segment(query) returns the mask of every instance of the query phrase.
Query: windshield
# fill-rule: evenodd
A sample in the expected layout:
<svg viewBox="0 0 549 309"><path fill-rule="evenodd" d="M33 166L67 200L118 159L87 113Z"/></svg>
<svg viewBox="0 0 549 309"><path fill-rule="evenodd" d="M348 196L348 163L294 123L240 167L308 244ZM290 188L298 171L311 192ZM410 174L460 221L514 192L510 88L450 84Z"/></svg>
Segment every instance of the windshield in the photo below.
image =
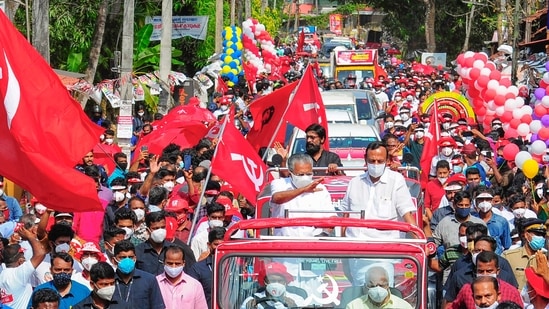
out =
<svg viewBox="0 0 549 309"><path fill-rule="evenodd" d="M383 301L391 301L400 308L417 308L420 293L418 289L422 283L418 271L419 265L415 259L405 256L351 256L323 255L319 258L317 252L309 255L284 255L280 254L264 255L229 255L220 260L218 276L218 296L219 308L233 309L244 308L344 308L352 301L362 302L368 298L368 289L376 290L377 294L386 295Z"/></svg>
<svg viewBox="0 0 549 309"><path fill-rule="evenodd" d="M345 137L329 137L329 144L330 148L365 148L371 143L378 140L377 137L363 136L347 136ZM296 138L294 148L290 153L306 153L306 142L304 138Z"/></svg>
<svg viewBox="0 0 549 309"><path fill-rule="evenodd" d="M367 98L358 98L360 99L356 99L356 102L358 117L359 120L367 120L372 119L372 108L370 100Z"/></svg>
<svg viewBox="0 0 549 309"><path fill-rule="evenodd" d="M337 74L337 80L344 82L350 74L355 75L356 77L356 83L362 82L364 78L374 78L374 71L372 70L339 70Z"/></svg>

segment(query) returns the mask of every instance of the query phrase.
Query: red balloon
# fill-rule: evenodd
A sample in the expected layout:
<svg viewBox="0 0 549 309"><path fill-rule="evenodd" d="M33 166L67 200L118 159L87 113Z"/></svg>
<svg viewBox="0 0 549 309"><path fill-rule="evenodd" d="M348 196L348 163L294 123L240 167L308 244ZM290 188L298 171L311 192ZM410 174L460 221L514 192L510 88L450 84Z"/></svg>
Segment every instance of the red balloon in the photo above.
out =
<svg viewBox="0 0 549 309"><path fill-rule="evenodd" d="M521 122L519 119L513 119L515 118L511 119L509 123L511 128L515 129L516 130L518 126Z"/></svg>
<svg viewBox="0 0 549 309"><path fill-rule="evenodd" d="M473 57L476 60L481 60L485 63L487 62L488 58L486 54L482 53L475 53Z"/></svg>
<svg viewBox="0 0 549 309"><path fill-rule="evenodd" d="M549 83L548 85L545 81L544 82L542 78L539 82L539 87L542 88L547 88L545 87L549 86Z"/></svg>
<svg viewBox="0 0 549 309"><path fill-rule="evenodd" d="M532 154L532 159L533 159L538 163L542 163L542 156L538 155Z"/></svg>
<svg viewBox="0 0 549 309"><path fill-rule="evenodd" d="M530 114L526 114L522 116L520 120L521 122L529 124L532 122L532 116Z"/></svg>
<svg viewBox="0 0 549 309"><path fill-rule="evenodd" d="M540 117L544 116L547 112L546 108L541 104L539 104L535 106L534 110L534 114L539 117Z"/></svg>
<svg viewBox="0 0 549 309"><path fill-rule="evenodd" d="M508 128L505 132L504 138L507 139L513 138L517 138L518 136L518 134L516 130L511 128ZM513 159L514 161L514 156Z"/></svg>
<svg viewBox="0 0 549 309"><path fill-rule="evenodd" d="M460 64L462 67L464 63L464 58L465 58L463 53L461 54L459 54L456 60L458 64Z"/></svg>
<svg viewBox="0 0 549 309"><path fill-rule="evenodd" d="M543 127L538 131L538 136L541 140L545 140L549 139L549 128Z"/></svg>
<svg viewBox="0 0 549 309"><path fill-rule="evenodd" d="M476 98L473 100L473 104L475 108L479 108L484 106L484 101L482 99Z"/></svg>
<svg viewBox="0 0 549 309"><path fill-rule="evenodd" d="M480 75L480 69L478 68L472 68L469 73L470 79L473 80L477 80Z"/></svg>
<svg viewBox="0 0 549 309"><path fill-rule="evenodd" d="M516 97L516 95L515 94L511 92L507 92L505 95L506 100L509 99L515 99Z"/></svg>
<svg viewBox="0 0 549 309"><path fill-rule="evenodd" d="M474 57L468 57L466 58L465 59L465 63L464 67L471 68L473 67L474 59L475 61Z"/></svg>
<svg viewBox="0 0 549 309"><path fill-rule="evenodd" d="M489 101L494 99L496 95L496 90L492 89L487 89L483 97L485 101Z"/></svg>
<svg viewBox="0 0 549 309"><path fill-rule="evenodd" d="M509 123L513 118L512 112L508 111L506 111L500 118L500 120L504 123Z"/></svg>
<svg viewBox="0 0 549 309"><path fill-rule="evenodd" d="M478 77L477 82L480 87L485 88L490 80L488 76L482 75Z"/></svg>
<svg viewBox="0 0 549 309"><path fill-rule="evenodd" d="M512 84L511 80L507 77L503 78L501 78L500 81L500 85L502 85L506 87L510 87Z"/></svg>
<svg viewBox="0 0 549 309"><path fill-rule="evenodd" d="M485 107L481 107L476 110L476 115L479 116L485 116L486 114L486 109Z"/></svg>
<svg viewBox="0 0 549 309"><path fill-rule="evenodd" d="M478 90L474 87L470 87L467 92L470 97L473 98L478 98L480 94L479 90Z"/></svg>
<svg viewBox="0 0 549 309"><path fill-rule="evenodd" d="M549 86L545 87L544 87L546 91L546 93L549 93ZM540 82L541 84L541 81Z"/></svg>
<svg viewBox="0 0 549 309"><path fill-rule="evenodd" d="M492 71L496 70L496 67L494 63L492 62L486 62L485 67L486 68L490 69ZM499 71L498 72L499 74Z"/></svg>
<svg viewBox="0 0 549 309"><path fill-rule="evenodd" d="M496 95L494 98L494 103L498 106L502 106L504 105L506 100L505 96L501 95Z"/></svg>
<svg viewBox="0 0 549 309"><path fill-rule="evenodd" d="M493 69L489 76L490 80L494 80L499 81L501 78L501 73L497 70Z"/></svg>
<svg viewBox="0 0 549 309"><path fill-rule="evenodd" d="M516 144L512 143L511 143L504 146L503 151L503 156L506 160L510 161L514 160L514 159L516 155L520 150L518 146Z"/></svg>

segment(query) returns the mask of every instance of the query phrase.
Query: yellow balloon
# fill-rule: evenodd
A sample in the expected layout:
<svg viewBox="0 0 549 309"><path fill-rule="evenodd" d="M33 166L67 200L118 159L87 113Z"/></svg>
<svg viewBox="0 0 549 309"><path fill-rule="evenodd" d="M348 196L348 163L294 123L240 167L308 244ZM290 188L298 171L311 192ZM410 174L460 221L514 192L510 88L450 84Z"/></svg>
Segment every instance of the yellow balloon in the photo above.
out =
<svg viewBox="0 0 549 309"><path fill-rule="evenodd" d="M222 68L222 73L227 74L230 72L231 72L231 67L228 65L224 65Z"/></svg>
<svg viewBox="0 0 549 309"><path fill-rule="evenodd" d="M242 33L242 31L240 27L236 27L236 33L239 37Z"/></svg>
<svg viewBox="0 0 549 309"><path fill-rule="evenodd" d="M524 174L527 178L531 179L537 175L539 170L539 166L537 162L533 159L529 159L525 161L522 167L522 170Z"/></svg>
<svg viewBox="0 0 549 309"><path fill-rule="evenodd" d="M237 69L231 69L231 71L234 75L238 75L238 73L239 73Z"/></svg>
<svg viewBox="0 0 549 309"><path fill-rule="evenodd" d="M227 84L229 87L233 87L234 86L234 82L230 81L228 81Z"/></svg>
<svg viewBox="0 0 549 309"><path fill-rule="evenodd" d="M227 32L232 32L232 28L229 26L227 26L223 29Z"/></svg>
<svg viewBox="0 0 549 309"><path fill-rule="evenodd" d="M226 54L228 55L232 55L234 53L234 49L230 48L227 48L225 51ZM227 47L229 47L228 45Z"/></svg>
<svg viewBox="0 0 549 309"><path fill-rule="evenodd" d="M237 42L236 44L237 50L242 50L243 48L243 46L241 42Z"/></svg>
<svg viewBox="0 0 549 309"><path fill-rule="evenodd" d="M233 42L231 41L233 36L233 35L232 31L231 33L227 32L225 35L225 40Z"/></svg>
<svg viewBox="0 0 549 309"><path fill-rule="evenodd" d="M226 64L230 64L228 63L232 62L233 58L231 56L227 55L224 60L225 65Z"/></svg>

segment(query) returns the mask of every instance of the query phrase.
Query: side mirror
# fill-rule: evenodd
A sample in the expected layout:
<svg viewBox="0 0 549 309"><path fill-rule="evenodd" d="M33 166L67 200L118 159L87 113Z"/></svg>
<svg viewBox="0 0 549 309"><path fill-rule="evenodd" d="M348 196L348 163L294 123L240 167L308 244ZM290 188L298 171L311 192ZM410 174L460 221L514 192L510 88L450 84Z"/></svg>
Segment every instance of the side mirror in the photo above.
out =
<svg viewBox="0 0 549 309"><path fill-rule="evenodd" d="M381 111L381 110L377 112L376 116L376 120L383 119L384 119L386 115L385 111Z"/></svg>

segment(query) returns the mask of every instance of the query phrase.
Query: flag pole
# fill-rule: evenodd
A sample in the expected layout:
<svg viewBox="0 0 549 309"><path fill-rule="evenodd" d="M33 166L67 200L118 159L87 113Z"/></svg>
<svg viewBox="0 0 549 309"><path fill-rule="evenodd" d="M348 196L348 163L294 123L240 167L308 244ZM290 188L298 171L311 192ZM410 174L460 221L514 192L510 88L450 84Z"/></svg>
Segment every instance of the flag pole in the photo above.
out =
<svg viewBox="0 0 549 309"><path fill-rule="evenodd" d="M187 244L190 246L193 235L194 229L196 225L198 218L199 213L201 208L202 200L204 196L207 184L212 174L211 169L211 165L207 173L201 192L194 214L190 231L190 236L187 241ZM217 142L212 158L212 162L215 157L218 151L218 147L222 140L224 131L229 119L228 115L225 115L223 125L220 130L219 135L218 144Z"/></svg>
<svg viewBox="0 0 549 309"><path fill-rule="evenodd" d="M267 146L268 148L271 146L275 139L278 132L284 121L284 117L290 107L296 92L299 88L303 80L301 78L298 84L291 95L291 98L289 98L288 103L284 112L276 128L274 133L269 142ZM266 161L265 160L268 154L268 150L267 152L266 150L262 157L262 161ZM309 70L309 65L308 63L306 69L304 70ZM302 74L305 75L305 74L306 73Z"/></svg>

